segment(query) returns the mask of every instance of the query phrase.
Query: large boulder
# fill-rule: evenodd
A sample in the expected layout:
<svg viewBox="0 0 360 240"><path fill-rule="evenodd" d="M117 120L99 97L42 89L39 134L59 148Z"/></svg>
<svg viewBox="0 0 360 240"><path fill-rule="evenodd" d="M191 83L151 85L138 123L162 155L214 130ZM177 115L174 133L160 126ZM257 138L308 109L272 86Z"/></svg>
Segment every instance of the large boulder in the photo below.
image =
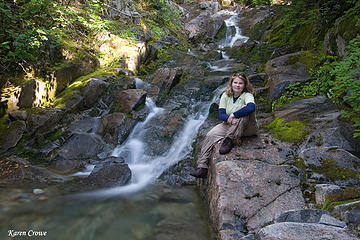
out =
<svg viewBox="0 0 360 240"><path fill-rule="evenodd" d="M115 112L116 113L111 113L106 115L101 119L97 133L102 136L105 141L110 144L121 144L126 138L129 134L131 130L135 125L137 121L131 118L126 117L125 113L121 113Z"/></svg>
<svg viewBox="0 0 360 240"><path fill-rule="evenodd" d="M79 133L80 134L75 134L67 140L65 144L58 149L57 150L57 155L63 159L73 160L82 159L86 159L97 158L97 154L104 150L105 148L104 144L100 137L93 134Z"/></svg>
<svg viewBox="0 0 360 240"><path fill-rule="evenodd" d="M296 82L304 82L309 81L313 79L311 75L309 74L307 65L301 62L299 56L303 55L303 51L291 54L286 55L273 59L269 60L266 64L265 71L268 75L269 93L268 101L271 103L276 99L280 97L285 90L287 86Z"/></svg>
<svg viewBox="0 0 360 240"><path fill-rule="evenodd" d="M207 190L208 199L210 208L210 218L220 236L227 235L230 231L234 234L244 235L248 230L256 232L279 216L283 211L292 209L303 208L305 205L300 186L300 173L295 167L284 165L278 166L255 160L224 160L217 154L215 154L210 172L209 183ZM224 237L223 239L232 239Z"/></svg>
<svg viewBox="0 0 360 240"><path fill-rule="evenodd" d="M214 2L208 6L215 6L207 8L203 7L203 11L201 11L199 15L189 21L185 23L185 31L187 32L189 40L195 43L199 43L204 41L207 42L212 41L224 23L224 19L231 17L231 13L227 11L214 12L216 11L212 10L217 8L218 2ZM201 6L207 6L203 2Z"/></svg>
<svg viewBox="0 0 360 240"><path fill-rule="evenodd" d="M358 238L345 229L337 227L314 223L306 223L284 222L273 224L260 230L258 234L255 237L256 240L307 240L311 239L313 240L330 239L353 240L357 240Z"/></svg>
<svg viewBox="0 0 360 240"><path fill-rule="evenodd" d="M132 175L130 169L126 163L117 161L107 161L103 164L96 165L90 175L85 179L83 181L84 184L89 185L101 187L122 186L126 184L130 181Z"/></svg>
<svg viewBox="0 0 360 240"><path fill-rule="evenodd" d="M112 108L112 112L122 112L129 113L134 110L135 110L135 108L145 103L146 96L147 94L144 90L140 89L127 89L129 90L124 90L118 93L114 100L114 104Z"/></svg>
<svg viewBox="0 0 360 240"><path fill-rule="evenodd" d="M341 148L352 153L356 153L359 152L360 146L360 141L352 137L354 130L353 126L348 122L342 120L340 116L340 112L334 104L330 100L323 96L317 96L317 97L298 100L275 109L274 116L279 118L283 118L287 121L299 120L307 122L308 129L305 130L309 133L300 148L300 151L308 148L323 147L334 147Z"/></svg>
<svg viewBox="0 0 360 240"><path fill-rule="evenodd" d="M183 74L183 70L180 66L175 68L159 68L156 72L152 81L152 85L153 84L157 86L162 90L166 90L168 91L170 90L176 85L180 82L182 74Z"/></svg>

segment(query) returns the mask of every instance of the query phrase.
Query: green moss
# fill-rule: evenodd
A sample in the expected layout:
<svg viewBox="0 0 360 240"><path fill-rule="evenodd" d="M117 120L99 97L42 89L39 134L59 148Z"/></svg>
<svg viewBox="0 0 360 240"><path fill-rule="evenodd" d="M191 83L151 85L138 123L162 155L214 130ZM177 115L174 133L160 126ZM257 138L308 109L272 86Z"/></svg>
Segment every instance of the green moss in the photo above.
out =
<svg viewBox="0 0 360 240"><path fill-rule="evenodd" d="M324 204L321 208L322 209L326 211L327 211L331 212L334 208L336 206L349 203L353 202L358 201L360 200L360 198L356 199L342 201L339 201L333 202L329 200L326 200L326 202ZM359 203L358 205L360 205Z"/></svg>
<svg viewBox="0 0 360 240"><path fill-rule="evenodd" d="M301 54L289 57L289 63L292 65L296 65L297 62L300 62L306 65L308 69L313 69L317 66L316 65L320 63L320 60L318 56L310 51L304 51L303 54Z"/></svg>
<svg viewBox="0 0 360 240"><path fill-rule="evenodd" d="M352 178L360 179L360 172L355 171L350 169L342 168L339 166L335 160L327 158L327 159L322 160L322 165L318 167L314 167L315 171L323 174L332 181L339 180L354 179Z"/></svg>
<svg viewBox="0 0 360 240"><path fill-rule="evenodd" d="M356 13L352 13L351 15L347 16L343 19L339 19L338 32L346 41L350 41L352 39L356 37L356 36L360 31L360 26L357 25L358 17L357 15L356 17Z"/></svg>
<svg viewBox="0 0 360 240"><path fill-rule="evenodd" d="M60 108L64 107L64 104L65 100L71 99L73 94L77 92L80 92L80 90L88 81L91 77L107 75L112 75L116 74L113 71L113 67L111 68L106 68L100 69L94 72L84 76L82 76L78 78L63 91L58 95L56 97L50 104L50 106Z"/></svg>
<svg viewBox="0 0 360 240"><path fill-rule="evenodd" d="M304 159L300 158L296 158L295 161L295 166L300 169L304 172L306 171L306 165Z"/></svg>
<svg viewBox="0 0 360 240"><path fill-rule="evenodd" d="M315 37L316 37L313 33L314 25L315 27L315 22L310 23L312 24L303 24L299 26L296 29L291 35L289 39L289 44L295 46L299 47L312 48L316 46L314 44L318 41L315 41L311 40Z"/></svg>
<svg viewBox="0 0 360 240"><path fill-rule="evenodd" d="M272 122L263 126L264 128L269 130L273 132L274 137L282 141L290 142L292 143L296 143L300 141L306 136L306 132L304 131L306 126L306 122L296 120L285 123L283 118L278 118L276 117Z"/></svg>

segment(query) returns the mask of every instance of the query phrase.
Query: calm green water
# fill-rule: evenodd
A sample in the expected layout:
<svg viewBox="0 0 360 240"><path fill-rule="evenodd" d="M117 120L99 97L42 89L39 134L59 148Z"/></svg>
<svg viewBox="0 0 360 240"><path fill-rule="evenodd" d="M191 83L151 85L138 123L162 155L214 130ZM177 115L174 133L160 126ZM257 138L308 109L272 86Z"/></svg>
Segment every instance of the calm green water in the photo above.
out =
<svg viewBox="0 0 360 240"><path fill-rule="evenodd" d="M7 209L2 205L0 220L0 239L26 239L85 240L108 239L131 240L144 239L175 240L212 239L209 233L204 207L194 187L175 188L171 186L151 186L147 190L127 196L118 196L107 199L81 198L74 196L63 196L43 201L37 200L17 203ZM9 230L23 231L27 234L33 234L30 230L43 232L47 232L45 237L19 237L13 238L9 236Z"/></svg>

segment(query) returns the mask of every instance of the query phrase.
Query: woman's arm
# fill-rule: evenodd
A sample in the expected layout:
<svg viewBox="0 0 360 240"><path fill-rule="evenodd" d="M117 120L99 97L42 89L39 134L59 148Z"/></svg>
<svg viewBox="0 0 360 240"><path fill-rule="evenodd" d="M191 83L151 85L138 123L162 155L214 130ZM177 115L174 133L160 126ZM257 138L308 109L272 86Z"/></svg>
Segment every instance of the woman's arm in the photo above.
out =
<svg viewBox="0 0 360 240"><path fill-rule="evenodd" d="M218 109L219 115L220 120L227 122L229 117L226 113L226 109L222 108L220 108Z"/></svg>
<svg viewBox="0 0 360 240"><path fill-rule="evenodd" d="M236 119L237 118L238 118L246 116L255 111L255 104L253 102L249 102L247 105L237 111L233 113Z"/></svg>

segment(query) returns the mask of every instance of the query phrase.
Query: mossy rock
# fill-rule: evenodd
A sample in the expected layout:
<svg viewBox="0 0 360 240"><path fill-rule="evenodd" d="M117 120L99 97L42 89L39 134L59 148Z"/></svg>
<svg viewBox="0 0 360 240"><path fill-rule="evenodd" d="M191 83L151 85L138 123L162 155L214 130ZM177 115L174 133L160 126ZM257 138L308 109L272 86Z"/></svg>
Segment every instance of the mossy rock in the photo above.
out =
<svg viewBox="0 0 360 240"><path fill-rule="evenodd" d="M296 68L296 64L297 62L304 63L307 67L309 69L314 69L320 62L320 60L317 54L316 54L311 51L303 51L302 54L290 56L289 59L289 64L291 65L295 65L294 67Z"/></svg>
<svg viewBox="0 0 360 240"><path fill-rule="evenodd" d="M339 180L356 179L360 179L360 172L346 168L344 168L340 167L336 161L336 160L328 158L322 160L321 165L322 166L313 167L313 170L320 173L324 174L327 178L333 181Z"/></svg>
<svg viewBox="0 0 360 240"><path fill-rule="evenodd" d="M284 141L292 143L297 143L301 141L307 134L305 130L307 123L303 121L300 121L296 120L288 122L284 122L285 120L286 119L274 117L276 118L271 122L270 123L263 126L264 128L269 130L273 133L274 137L282 141Z"/></svg>

